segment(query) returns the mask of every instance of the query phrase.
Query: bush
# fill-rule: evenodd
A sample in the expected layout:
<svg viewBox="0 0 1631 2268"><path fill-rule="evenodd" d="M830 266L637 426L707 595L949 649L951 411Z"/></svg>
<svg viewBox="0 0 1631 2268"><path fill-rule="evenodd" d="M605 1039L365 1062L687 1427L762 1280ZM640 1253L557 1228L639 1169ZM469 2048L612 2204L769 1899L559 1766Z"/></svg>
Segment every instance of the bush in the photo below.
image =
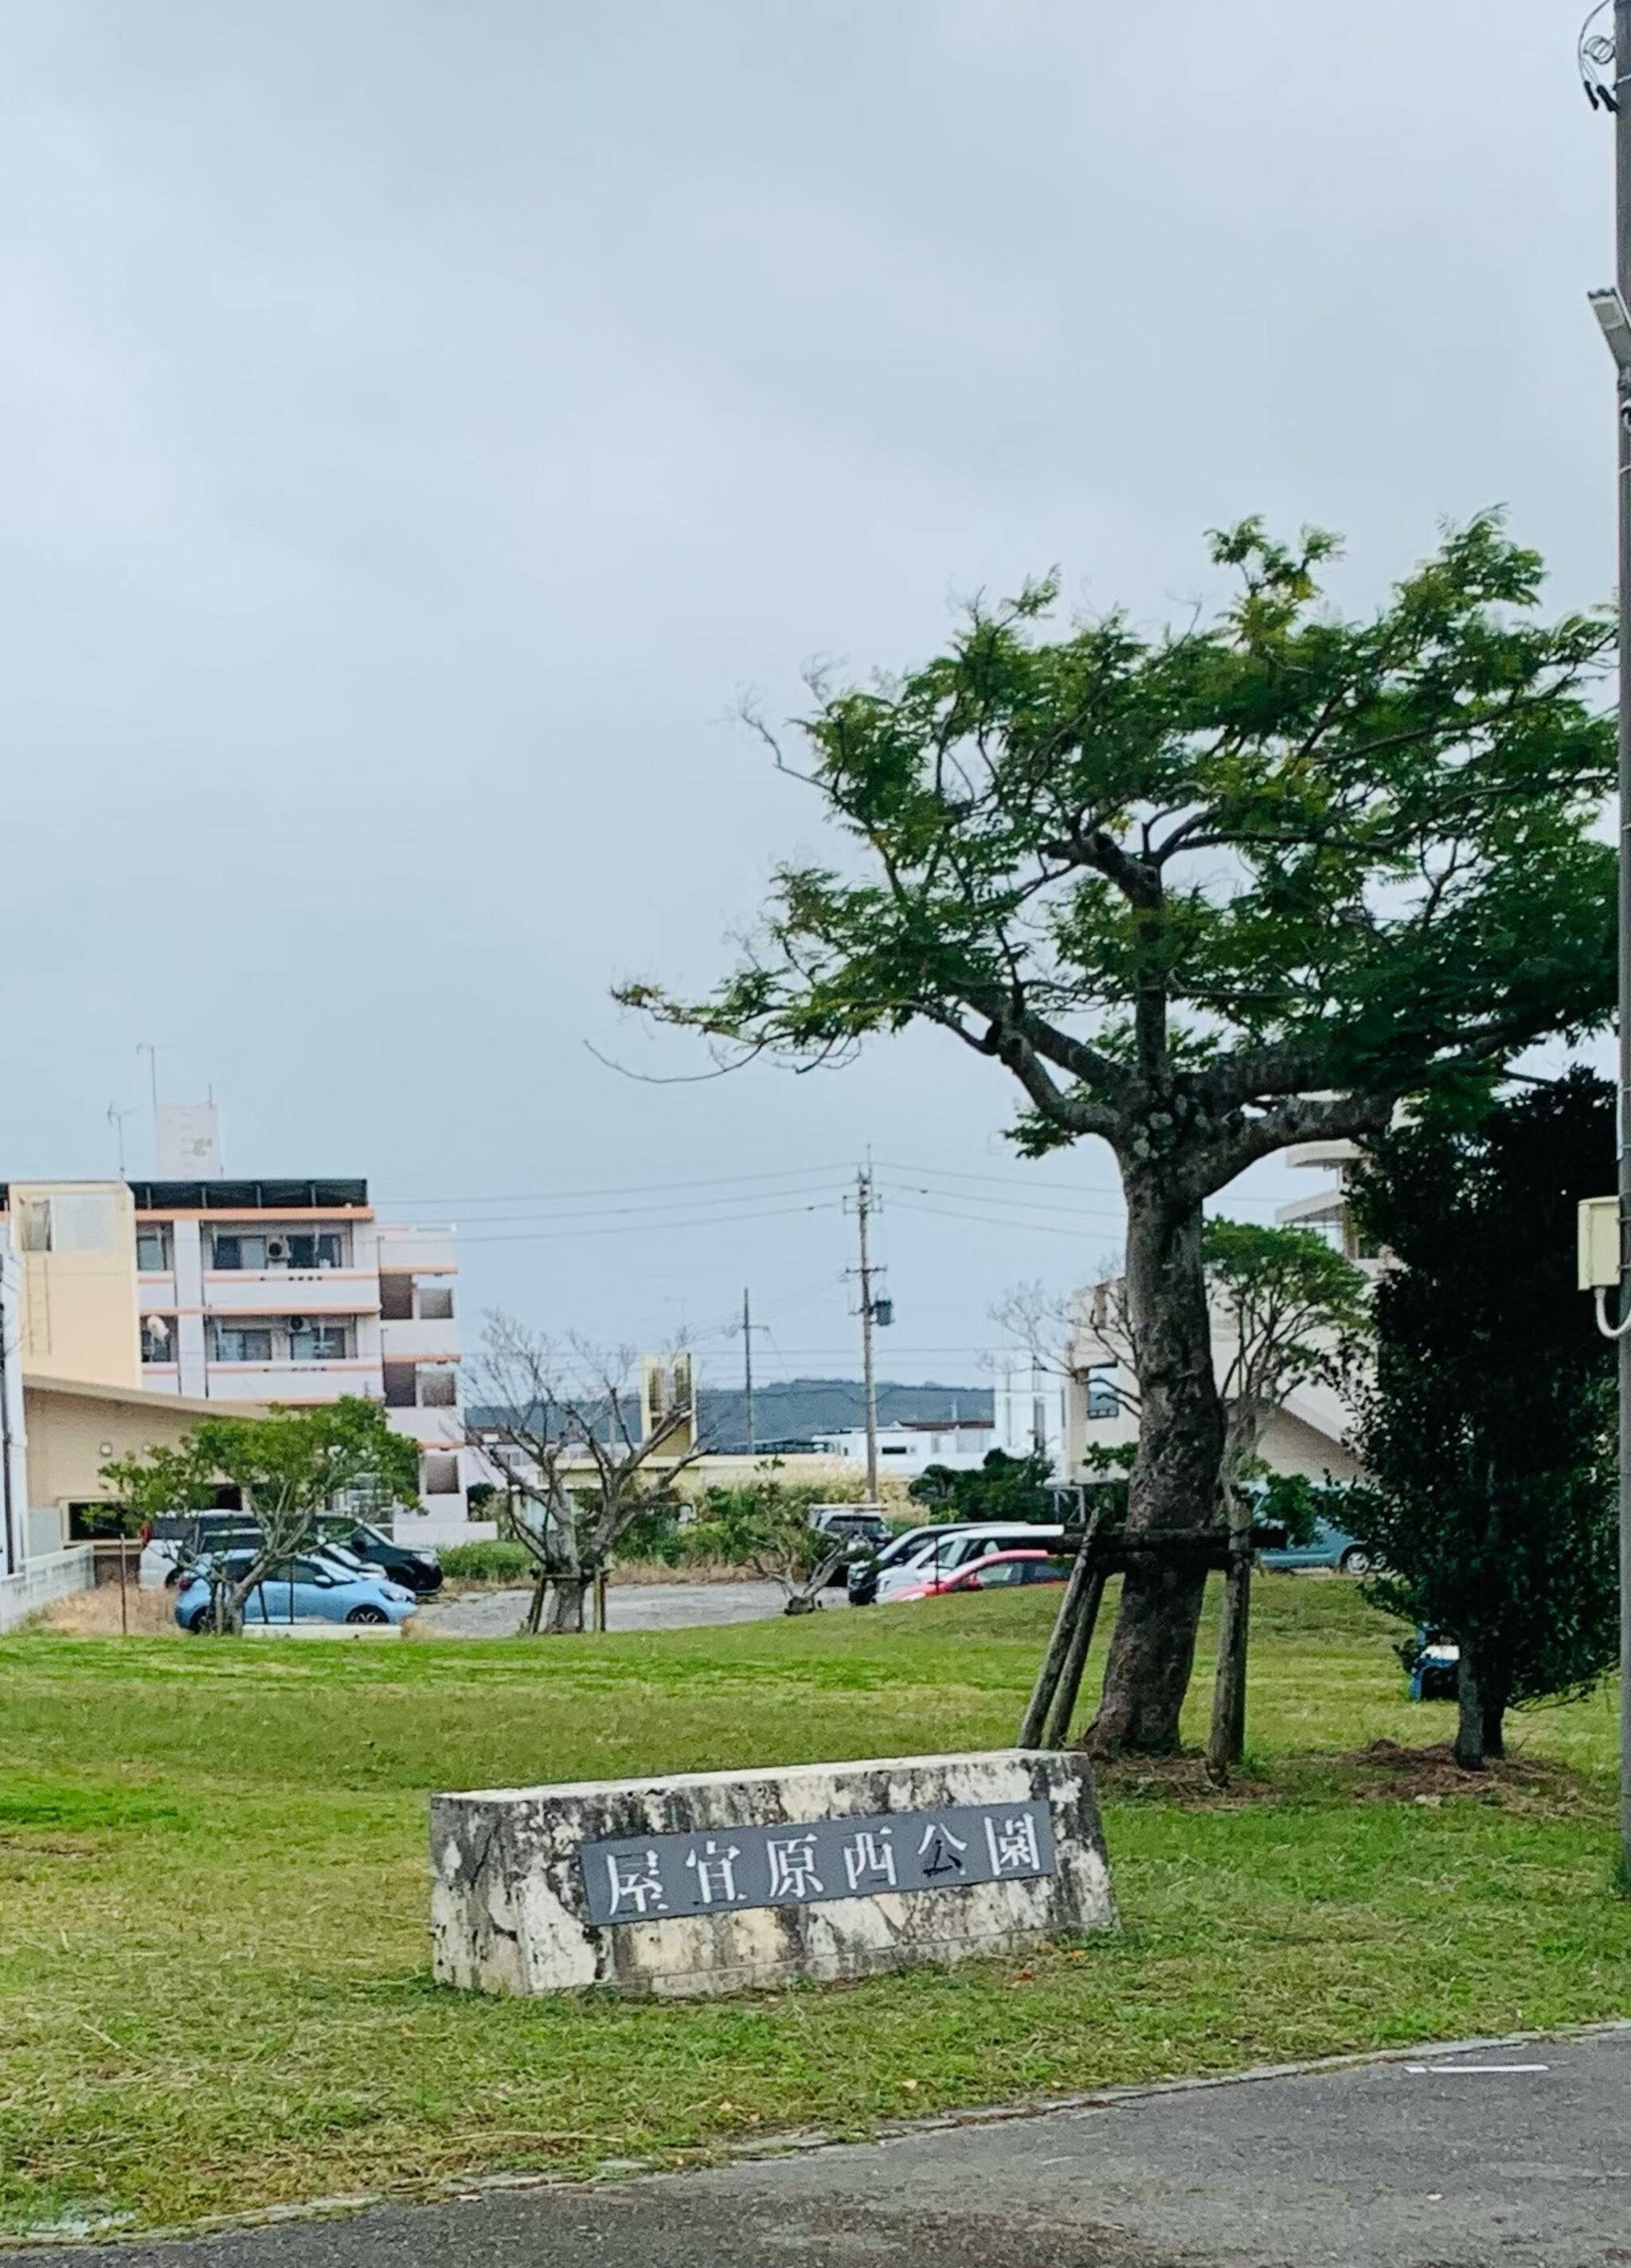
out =
<svg viewBox="0 0 1631 2268"><path fill-rule="evenodd" d="M487 1539L442 1547L437 1557L444 1573L449 1579L497 1581L525 1580L533 1572L533 1559L525 1546L518 1542L497 1539Z"/></svg>

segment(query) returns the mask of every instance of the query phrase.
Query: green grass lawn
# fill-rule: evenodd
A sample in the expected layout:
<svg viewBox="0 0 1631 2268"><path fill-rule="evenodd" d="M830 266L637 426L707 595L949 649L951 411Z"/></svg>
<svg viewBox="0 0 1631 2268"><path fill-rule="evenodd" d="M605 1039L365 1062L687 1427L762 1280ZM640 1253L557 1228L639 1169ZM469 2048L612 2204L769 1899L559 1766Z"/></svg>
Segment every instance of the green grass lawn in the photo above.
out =
<svg viewBox="0 0 1631 2268"><path fill-rule="evenodd" d="M1024 1594L668 1635L335 1648L13 1636L0 1649L0 2229L163 2223L328 2193L418 2189L471 2173L530 2168L584 2175L612 2158L682 2163L725 2142L797 2126L853 2133L890 2116L1366 2046L1631 2013L1631 1909L1611 1896L1613 1705L1609 1696L1518 1722L1519 1766L1473 1794L1352 1754L1374 1741L1442 1741L1451 1712L1407 1705L1388 1630L1345 1582L1279 1577L1259 1584L1250 1737L1258 1782L1226 1800L1197 1799L1194 1777L1128 1771L1104 1789L1121 1932L1032 1957L716 2003L628 2005L603 1997L509 2003L437 1990L427 1975L426 1796L431 1789L987 1747L1010 1741L1054 1600Z"/></svg>

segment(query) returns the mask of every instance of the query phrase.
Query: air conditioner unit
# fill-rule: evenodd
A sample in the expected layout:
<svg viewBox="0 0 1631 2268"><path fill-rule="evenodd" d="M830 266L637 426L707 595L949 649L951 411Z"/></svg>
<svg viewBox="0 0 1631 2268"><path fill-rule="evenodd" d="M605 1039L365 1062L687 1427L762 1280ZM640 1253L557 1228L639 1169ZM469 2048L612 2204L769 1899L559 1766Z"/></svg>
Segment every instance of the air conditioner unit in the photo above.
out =
<svg viewBox="0 0 1631 2268"><path fill-rule="evenodd" d="M293 1334L305 1332L312 1328L309 1319L303 1316L290 1316L286 1319L288 1331Z"/></svg>
<svg viewBox="0 0 1631 2268"><path fill-rule="evenodd" d="M268 1240L266 1249L268 1261L285 1261L288 1256L288 1244L286 1240L275 1238Z"/></svg>

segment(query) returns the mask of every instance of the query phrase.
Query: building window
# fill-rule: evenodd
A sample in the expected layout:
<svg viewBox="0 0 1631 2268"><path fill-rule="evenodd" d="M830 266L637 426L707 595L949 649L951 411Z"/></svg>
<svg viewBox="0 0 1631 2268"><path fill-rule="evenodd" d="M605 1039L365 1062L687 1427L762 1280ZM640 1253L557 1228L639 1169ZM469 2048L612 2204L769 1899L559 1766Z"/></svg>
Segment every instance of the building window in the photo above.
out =
<svg viewBox="0 0 1631 2268"><path fill-rule="evenodd" d="M429 1454L421 1459L421 1490L423 1496L456 1494L459 1487L459 1466L457 1455L452 1454Z"/></svg>
<svg viewBox="0 0 1631 2268"><path fill-rule="evenodd" d="M386 1408L410 1408L415 1406L415 1372L413 1365L387 1363L383 1366L384 1402Z"/></svg>
<svg viewBox="0 0 1631 2268"><path fill-rule="evenodd" d="M141 1336L141 1360L148 1364L168 1364L175 1360L172 1322L170 1319L158 1315L147 1315L143 1320Z"/></svg>
<svg viewBox="0 0 1631 2268"><path fill-rule="evenodd" d="M269 1324L227 1324L217 1322L212 1327L212 1352L214 1360L228 1363L268 1363L273 1359L273 1334Z"/></svg>
<svg viewBox="0 0 1631 2268"><path fill-rule="evenodd" d="M345 1359L348 1351L346 1329L344 1324L290 1317L289 1326L289 1359L297 1361L327 1361Z"/></svg>
<svg viewBox="0 0 1631 2268"><path fill-rule="evenodd" d="M434 1408L450 1408L457 1405L457 1374L451 1366L429 1368L420 1373L418 1380L418 1400L421 1406Z"/></svg>
<svg viewBox="0 0 1631 2268"><path fill-rule="evenodd" d="M342 1264L342 1237L338 1232L291 1233L283 1241L287 1248L287 1264L293 1269L317 1270L337 1268Z"/></svg>
<svg viewBox="0 0 1631 2268"><path fill-rule="evenodd" d="M49 1198L20 1200L18 1209L18 1243L19 1250L26 1253L45 1253L52 1250L51 1209Z"/></svg>
<svg viewBox="0 0 1631 2268"><path fill-rule="evenodd" d="M136 1264L138 1271L147 1273L166 1273L172 1266L169 1232L162 1226L138 1226L136 1233Z"/></svg>
<svg viewBox="0 0 1631 2268"><path fill-rule="evenodd" d="M426 1287L419 1291L417 1300L419 1319L441 1321L452 1319L453 1311L453 1295L451 1289L441 1287Z"/></svg>
<svg viewBox="0 0 1631 2268"><path fill-rule="evenodd" d="M1117 1366L1095 1366L1086 1372L1086 1416L1089 1421L1106 1420L1118 1416L1121 1406L1117 1383Z"/></svg>

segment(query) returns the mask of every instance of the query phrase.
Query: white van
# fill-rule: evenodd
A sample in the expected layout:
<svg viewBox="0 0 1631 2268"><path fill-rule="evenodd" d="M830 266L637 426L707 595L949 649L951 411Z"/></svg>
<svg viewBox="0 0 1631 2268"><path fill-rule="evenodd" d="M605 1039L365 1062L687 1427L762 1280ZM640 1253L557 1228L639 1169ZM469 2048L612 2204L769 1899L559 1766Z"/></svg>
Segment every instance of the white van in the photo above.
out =
<svg viewBox="0 0 1631 2268"><path fill-rule="evenodd" d="M885 1603L894 1594L922 1581L926 1575L940 1576L997 1550L1033 1545L1041 1550L1062 1542L1067 1531L1062 1525L1010 1521L932 1525L910 1530L876 1559L855 1570L850 1589L851 1604Z"/></svg>

